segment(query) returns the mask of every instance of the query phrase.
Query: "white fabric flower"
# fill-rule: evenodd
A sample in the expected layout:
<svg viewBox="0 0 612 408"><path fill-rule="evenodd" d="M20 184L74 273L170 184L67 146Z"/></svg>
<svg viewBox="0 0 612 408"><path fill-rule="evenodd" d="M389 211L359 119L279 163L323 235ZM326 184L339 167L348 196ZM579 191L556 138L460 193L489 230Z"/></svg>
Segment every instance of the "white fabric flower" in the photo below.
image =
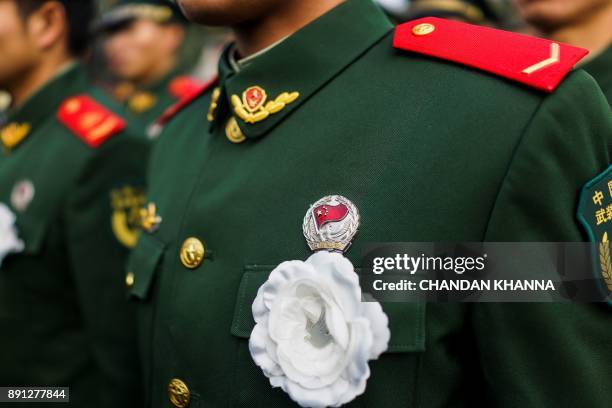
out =
<svg viewBox="0 0 612 408"><path fill-rule="evenodd" d="M19 252L24 249L24 243L19 239L15 225L16 217L6 205L0 202L0 266L4 258L10 253Z"/></svg>
<svg viewBox="0 0 612 408"><path fill-rule="evenodd" d="M269 379L272 387L280 387L302 407L336 407L349 402L365 391L366 381L370 374L368 360L377 359L387 348L390 335L388 319L378 302L361 302L361 292L357 275L350 261L338 253L321 251L314 254L306 261L284 261L272 271L267 281L260 287L252 308L256 324L250 336L249 348L255 362Z"/></svg>

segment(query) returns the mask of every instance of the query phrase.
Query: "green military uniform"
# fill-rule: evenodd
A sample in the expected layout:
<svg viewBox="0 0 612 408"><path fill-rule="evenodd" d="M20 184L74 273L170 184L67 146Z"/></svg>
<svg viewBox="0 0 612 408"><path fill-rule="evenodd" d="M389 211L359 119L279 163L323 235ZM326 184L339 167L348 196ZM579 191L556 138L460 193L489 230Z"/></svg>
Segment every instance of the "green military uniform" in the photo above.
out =
<svg viewBox="0 0 612 408"><path fill-rule="evenodd" d="M328 194L342 194L359 208L361 227L346 255L357 267L365 242L493 241L579 241L585 239L575 216L579 190L583 184L608 167L612 120L610 110L593 80L582 71L573 72L550 94L468 67L393 48L394 28L369 0L348 0L246 64L235 63L230 46L220 58L218 88L208 89L168 120L152 155L148 191L150 230L141 237L128 262L128 272L135 277L131 293L140 308L139 321L148 403L152 407L287 407L296 405L280 388L274 388L251 358L248 342L254 324L251 307L259 288L279 262L305 259L311 254L302 235L302 220L311 203ZM397 303L384 305L391 333L389 348L378 360L370 362L371 373L364 393L348 405L357 407L566 406L599 407L609 405L612 349L610 308L595 304L492 304L454 305ZM414 36L444 30L431 24ZM262 91L273 104L262 104Z"/></svg>
<svg viewBox="0 0 612 408"><path fill-rule="evenodd" d="M140 125L144 132L168 107L172 105L199 85L198 81L186 74L186 70L181 67L177 67L153 83L146 85L137 85L127 81L119 82L112 91L113 96L126 106L127 112L132 122ZM117 29L135 19L148 19L162 24L171 23L177 23L182 24L186 22L177 5L165 0L120 0L108 12L104 14L96 26L97 31L102 32Z"/></svg>
<svg viewBox="0 0 612 408"><path fill-rule="evenodd" d="M612 103L612 44L605 49L605 50L583 65L582 68L594 77L603 91L609 103Z"/></svg>
<svg viewBox="0 0 612 408"><path fill-rule="evenodd" d="M7 386L70 386L70 407L120 407L137 406L142 402L132 309L127 302L122 270L128 251L137 238L132 212L142 205L147 146L143 138L132 136L125 128L124 120L104 106L110 106L103 93L90 87L83 66L73 65L48 83L11 114L8 123L1 130L3 149L0 159L0 243L0 349L0 384Z"/></svg>

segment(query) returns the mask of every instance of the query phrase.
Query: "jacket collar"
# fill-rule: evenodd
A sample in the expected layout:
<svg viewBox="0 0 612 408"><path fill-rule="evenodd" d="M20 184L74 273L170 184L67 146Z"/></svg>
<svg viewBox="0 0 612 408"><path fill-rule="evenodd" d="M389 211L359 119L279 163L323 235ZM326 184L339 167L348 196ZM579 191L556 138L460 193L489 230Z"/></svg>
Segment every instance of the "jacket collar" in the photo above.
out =
<svg viewBox="0 0 612 408"><path fill-rule="evenodd" d="M222 126L233 116L245 137L251 139L261 138L285 119L336 75L376 43L392 29L392 25L376 5L370 0L347 0L257 57L251 60L237 72L231 64L232 45L226 47L220 59L218 67L220 92L211 127Z"/></svg>

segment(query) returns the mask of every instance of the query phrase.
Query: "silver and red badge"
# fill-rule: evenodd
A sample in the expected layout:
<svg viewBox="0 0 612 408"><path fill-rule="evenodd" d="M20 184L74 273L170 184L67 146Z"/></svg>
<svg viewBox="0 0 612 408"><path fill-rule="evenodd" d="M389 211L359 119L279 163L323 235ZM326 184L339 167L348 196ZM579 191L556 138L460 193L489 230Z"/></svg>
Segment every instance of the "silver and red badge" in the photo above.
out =
<svg viewBox="0 0 612 408"><path fill-rule="evenodd" d="M369 361L376 359L387 350L390 337L389 319L378 302L362 302L363 297L358 276L352 263L343 253L349 248L359 226L360 217L356 206L348 199L338 194L321 198L308 209L303 224L303 233L313 253L306 261L292 260L283 262L271 271L267 279L258 290L252 309L255 324L249 339L249 350L254 362L269 380L272 387L279 387L302 407L337 407L348 403L365 391L367 381L370 376Z"/></svg>
<svg viewBox="0 0 612 408"><path fill-rule="evenodd" d="M323 250L332 250L344 252L350 247L352 240L357 232L359 225L359 213L355 205L348 199L340 195L330 195L322 198L313 204L307 212L303 222L303 233L310 249L314 251Z"/></svg>

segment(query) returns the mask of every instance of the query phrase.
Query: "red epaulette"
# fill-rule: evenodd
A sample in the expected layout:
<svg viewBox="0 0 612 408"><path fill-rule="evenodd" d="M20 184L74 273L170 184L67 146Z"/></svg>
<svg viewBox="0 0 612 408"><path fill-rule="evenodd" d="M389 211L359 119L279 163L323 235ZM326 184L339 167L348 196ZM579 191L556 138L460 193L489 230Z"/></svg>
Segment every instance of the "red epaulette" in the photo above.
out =
<svg viewBox="0 0 612 408"><path fill-rule="evenodd" d="M109 138L123 130L126 126L124 119L104 107L87 95L77 95L69 98L62 103L57 114L58 120L79 137L89 146L94 148L99 146Z"/></svg>
<svg viewBox="0 0 612 408"><path fill-rule="evenodd" d="M427 17L399 25L396 29L393 44L394 48L415 52L465 65L501 76L547 92L552 92L580 59L589 52L584 49L552 41L496 29L432 17Z"/></svg>
<svg viewBox="0 0 612 408"><path fill-rule="evenodd" d="M168 92L177 99L181 99L187 95L190 95L198 89L200 89L203 83L197 79L186 75L175 77L168 85Z"/></svg>
<svg viewBox="0 0 612 408"><path fill-rule="evenodd" d="M217 77L215 77L210 80L196 88L192 89L189 93L185 94L178 102L166 109L162 115L158 118L154 124L154 126L163 126L173 117L180 111L208 90L217 83Z"/></svg>

